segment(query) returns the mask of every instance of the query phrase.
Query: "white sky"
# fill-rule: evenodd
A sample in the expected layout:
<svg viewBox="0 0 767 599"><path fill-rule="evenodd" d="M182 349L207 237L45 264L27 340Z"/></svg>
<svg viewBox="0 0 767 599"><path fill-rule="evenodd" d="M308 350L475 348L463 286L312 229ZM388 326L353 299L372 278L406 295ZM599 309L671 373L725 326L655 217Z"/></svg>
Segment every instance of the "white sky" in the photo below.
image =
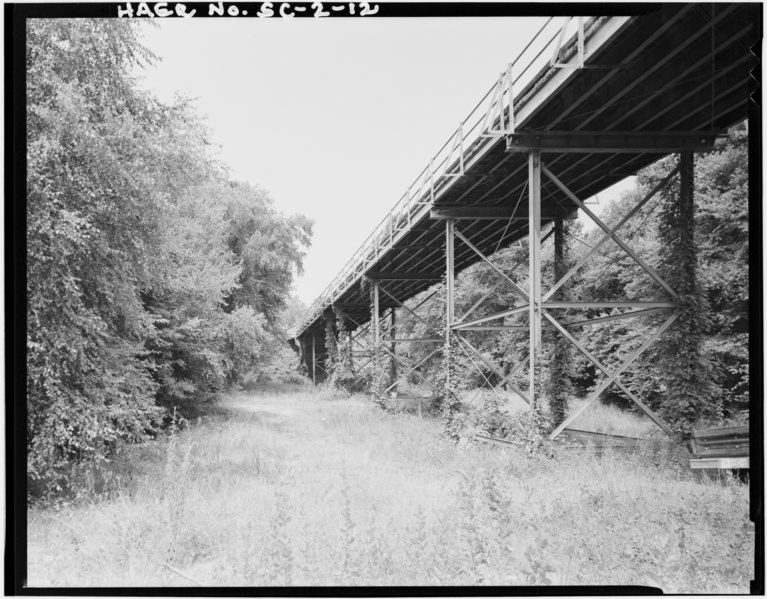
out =
<svg viewBox="0 0 767 599"><path fill-rule="evenodd" d="M314 220L314 238L305 260L305 274L295 282L295 292L307 305L316 298L379 222L506 67L514 59L543 21L539 18L385 18L259 19L204 18L155 20L157 27L147 27L144 42L163 61L144 73L145 85L167 101L177 91L197 99L198 110L204 115L233 177L260 185L272 195L280 212L305 214ZM609 192L600 195L601 205L616 193Z"/></svg>

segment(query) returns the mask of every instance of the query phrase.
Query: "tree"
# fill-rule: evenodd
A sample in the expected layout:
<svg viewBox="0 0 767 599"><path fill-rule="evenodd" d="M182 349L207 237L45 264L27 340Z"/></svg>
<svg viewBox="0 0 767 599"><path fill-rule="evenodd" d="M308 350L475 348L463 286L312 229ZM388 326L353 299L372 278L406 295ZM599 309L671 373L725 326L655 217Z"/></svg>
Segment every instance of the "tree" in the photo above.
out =
<svg viewBox="0 0 767 599"><path fill-rule="evenodd" d="M245 183L229 183L216 190L216 198L225 208L225 218L228 224L226 236L228 247L240 263L241 271L237 287L227 296L227 308L231 310L244 305L258 306L270 327L274 328L290 292L294 274L301 274L305 247L309 244L312 233L312 221L303 215L284 216L273 208L273 201L265 191Z"/></svg>
<svg viewBox="0 0 767 599"><path fill-rule="evenodd" d="M27 39L28 167L27 196L27 337L28 473L31 478L55 481L75 462L103 460L118 441L139 442L156 433L166 414L164 407L191 407L238 381L244 373L260 364L278 340L277 321L311 235L311 223L303 216L280 216L263 190L230 181L211 153L203 120L182 97L167 105L139 90L129 73L150 56L137 41L137 24L127 21L61 19L29 22Z"/></svg>
<svg viewBox="0 0 767 599"><path fill-rule="evenodd" d="M121 21L61 20L29 20L27 43L27 243L27 303L28 471L32 477L43 476L77 458L97 458L116 440L140 441L157 424L161 411L153 404L155 385L146 366L148 356L141 342L153 324L142 308L138 288L150 280L149 258L159 243L158 216L160 208L146 181L157 173L152 133L163 125L164 116L149 99L135 90L126 74L133 63L146 56L136 40L135 27Z"/></svg>

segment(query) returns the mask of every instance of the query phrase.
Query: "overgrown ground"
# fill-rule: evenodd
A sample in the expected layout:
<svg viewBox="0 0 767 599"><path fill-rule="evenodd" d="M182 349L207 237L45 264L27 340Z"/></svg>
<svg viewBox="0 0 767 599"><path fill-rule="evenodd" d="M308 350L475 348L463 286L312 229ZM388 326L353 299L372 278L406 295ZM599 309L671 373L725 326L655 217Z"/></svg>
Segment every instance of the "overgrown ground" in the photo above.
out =
<svg viewBox="0 0 767 599"><path fill-rule="evenodd" d="M651 445L633 456L560 451L555 457L531 456L491 445L469 444L457 447L439 440L440 421L379 412L364 398L339 399L326 392L273 390L227 396L216 416L202 418L172 438L130 452L114 464L107 494L56 507L36 505L29 512L28 586L405 585L637 584L661 587L666 592L701 593L747 593L753 570L754 534L748 515L748 487L734 480L712 481L690 473L681 455Z"/></svg>

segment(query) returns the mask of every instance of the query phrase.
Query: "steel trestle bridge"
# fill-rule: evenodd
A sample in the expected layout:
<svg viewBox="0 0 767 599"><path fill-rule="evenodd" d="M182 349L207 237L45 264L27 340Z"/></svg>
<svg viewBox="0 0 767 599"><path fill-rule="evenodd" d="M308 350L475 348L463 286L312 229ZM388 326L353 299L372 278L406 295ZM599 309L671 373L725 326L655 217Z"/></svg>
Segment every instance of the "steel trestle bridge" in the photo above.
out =
<svg viewBox="0 0 767 599"><path fill-rule="evenodd" d="M541 359L541 332L544 321L577 347L604 376L583 407L592 404L603 390L614 383L665 431L669 428L620 382L620 374L676 320L678 296L670 281L666 281L619 236L620 228L665 185L681 174L680 201L692 201L693 153L712 149L716 137L749 116L750 71L759 64L751 48L761 40L761 6L752 4L666 4L654 12L637 16L549 18L493 85L311 307L290 334L313 380L322 381L327 375L326 327L343 317L358 357L369 358L378 350L397 358L395 344L417 340L395 338L394 309L404 309L418 319L417 308L403 303L445 280L447 328L417 341L434 343L434 356L448 337L456 335L462 352L509 384L511 375L483 357L465 336L468 331L517 329L527 334L528 354L511 372L527 369L529 386L515 391L532 406L536 404L535 368ZM658 288L658 297L638 302L558 302L557 290L607 241L613 241L641 267ZM570 331L597 321L564 321L563 311L591 308L617 310L599 321L664 313L664 321L617 367L608 368L586 350ZM608 228L584 201L666 155L679 153L679 165L616 225ZM542 289L541 247L548 237L561 244L562 219L572 218L581 210L605 233L601 240L549 289ZM480 302L461 315L455 314L455 274L478 262L487 262L510 292L508 309L478 318L471 316ZM514 274L500 269L491 259L496 250L525 239L529 249L524 288ZM554 438L581 412L573 413L551 434ZM527 318L523 324L507 324L515 316Z"/></svg>

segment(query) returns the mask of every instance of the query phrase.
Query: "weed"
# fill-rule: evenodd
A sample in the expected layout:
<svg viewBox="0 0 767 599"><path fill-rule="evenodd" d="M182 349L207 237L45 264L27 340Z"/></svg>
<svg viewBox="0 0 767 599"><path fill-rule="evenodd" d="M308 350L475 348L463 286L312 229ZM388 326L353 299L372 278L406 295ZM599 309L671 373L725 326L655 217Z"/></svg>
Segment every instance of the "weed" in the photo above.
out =
<svg viewBox="0 0 767 599"><path fill-rule="evenodd" d="M178 420L175 431L151 445L134 448L109 465L109 492L51 506L35 504L29 509L29 586L302 585L390 585L651 584L669 592L720 593L745 592L753 572L754 533L748 518L748 486L735 479L710 480L690 474L680 448L660 440L633 454L587 452L528 453L525 441L511 447L441 441L439 420L375 410L368 398L340 396L309 390L230 395L221 402L217 413L190 427ZM510 424L523 428L527 414L520 413Z"/></svg>

